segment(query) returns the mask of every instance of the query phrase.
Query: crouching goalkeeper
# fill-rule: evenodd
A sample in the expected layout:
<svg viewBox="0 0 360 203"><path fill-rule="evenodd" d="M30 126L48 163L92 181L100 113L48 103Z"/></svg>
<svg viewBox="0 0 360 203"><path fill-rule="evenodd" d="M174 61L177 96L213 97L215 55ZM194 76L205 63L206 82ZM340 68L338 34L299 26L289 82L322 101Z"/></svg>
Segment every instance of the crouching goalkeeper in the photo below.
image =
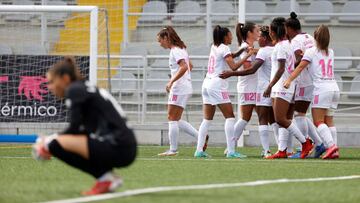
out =
<svg viewBox="0 0 360 203"><path fill-rule="evenodd" d="M113 173L114 168L129 166L134 161L136 156L137 146L133 131L127 126L124 113L122 109L113 97L105 90L91 85L83 79L76 65L75 60L71 57L66 57L50 68L47 74L48 84L48 89L58 98L65 99L65 103L70 112L70 126L63 132L55 135L44 137L39 137L33 147L33 154L36 159L41 160L49 160L52 155L68 164L85 172L96 178L96 184L88 191L83 192L84 195L93 195L111 192L122 185L122 179Z"/></svg>

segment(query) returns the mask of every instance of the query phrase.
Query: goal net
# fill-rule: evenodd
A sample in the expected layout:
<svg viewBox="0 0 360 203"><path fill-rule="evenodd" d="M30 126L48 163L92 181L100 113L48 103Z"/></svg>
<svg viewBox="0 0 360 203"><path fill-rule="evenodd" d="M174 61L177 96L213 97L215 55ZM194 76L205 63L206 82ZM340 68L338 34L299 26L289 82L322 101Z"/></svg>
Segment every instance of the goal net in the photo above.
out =
<svg viewBox="0 0 360 203"><path fill-rule="evenodd" d="M52 95L47 88L46 71L54 64L65 56L74 56L83 75L92 82L106 88L108 83L106 82L108 62L107 57L109 48L108 43L106 12L94 6L1 6L0 11L0 135L0 141L16 135L31 135L55 133L65 127L68 120L67 112L63 102ZM25 141L30 137L17 136L14 141Z"/></svg>

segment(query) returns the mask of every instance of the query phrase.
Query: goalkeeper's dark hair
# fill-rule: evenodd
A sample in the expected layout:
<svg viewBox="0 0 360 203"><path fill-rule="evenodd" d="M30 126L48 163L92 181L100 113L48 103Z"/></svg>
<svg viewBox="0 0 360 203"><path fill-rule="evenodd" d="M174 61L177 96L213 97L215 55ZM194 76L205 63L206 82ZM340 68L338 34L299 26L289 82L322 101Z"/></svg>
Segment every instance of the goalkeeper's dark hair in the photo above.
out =
<svg viewBox="0 0 360 203"><path fill-rule="evenodd" d="M81 74L79 68L77 67L75 58L70 56L65 56L64 59L58 62L51 67L47 72L53 76L61 76L68 75L70 79L72 82L82 80L84 80L84 78Z"/></svg>

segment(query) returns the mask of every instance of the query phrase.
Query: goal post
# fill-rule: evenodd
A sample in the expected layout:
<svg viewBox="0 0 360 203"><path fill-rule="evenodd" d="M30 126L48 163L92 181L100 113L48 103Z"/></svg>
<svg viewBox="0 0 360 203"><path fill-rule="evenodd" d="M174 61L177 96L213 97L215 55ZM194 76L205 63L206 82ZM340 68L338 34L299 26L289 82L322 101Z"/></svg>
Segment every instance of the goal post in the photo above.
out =
<svg viewBox="0 0 360 203"><path fill-rule="evenodd" d="M33 141L38 134L48 134L55 133L66 127L68 120L68 113L63 102L55 98L47 88L46 71L54 64L65 56L74 56L82 74L92 83L106 88L108 83L107 71L109 64L109 58L104 56L109 56L109 35L107 29L107 11L94 6L24 5L2 5L0 9L0 142L26 142Z"/></svg>

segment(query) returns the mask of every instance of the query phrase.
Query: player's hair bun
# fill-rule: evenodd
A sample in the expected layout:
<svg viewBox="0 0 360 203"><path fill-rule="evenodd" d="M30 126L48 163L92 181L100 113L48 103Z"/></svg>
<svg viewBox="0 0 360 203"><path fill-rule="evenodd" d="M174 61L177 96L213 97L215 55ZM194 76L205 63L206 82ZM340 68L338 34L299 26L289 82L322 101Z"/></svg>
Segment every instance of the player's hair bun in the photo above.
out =
<svg viewBox="0 0 360 203"><path fill-rule="evenodd" d="M291 18L293 19L297 19L297 14L295 12L291 12L290 15Z"/></svg>

